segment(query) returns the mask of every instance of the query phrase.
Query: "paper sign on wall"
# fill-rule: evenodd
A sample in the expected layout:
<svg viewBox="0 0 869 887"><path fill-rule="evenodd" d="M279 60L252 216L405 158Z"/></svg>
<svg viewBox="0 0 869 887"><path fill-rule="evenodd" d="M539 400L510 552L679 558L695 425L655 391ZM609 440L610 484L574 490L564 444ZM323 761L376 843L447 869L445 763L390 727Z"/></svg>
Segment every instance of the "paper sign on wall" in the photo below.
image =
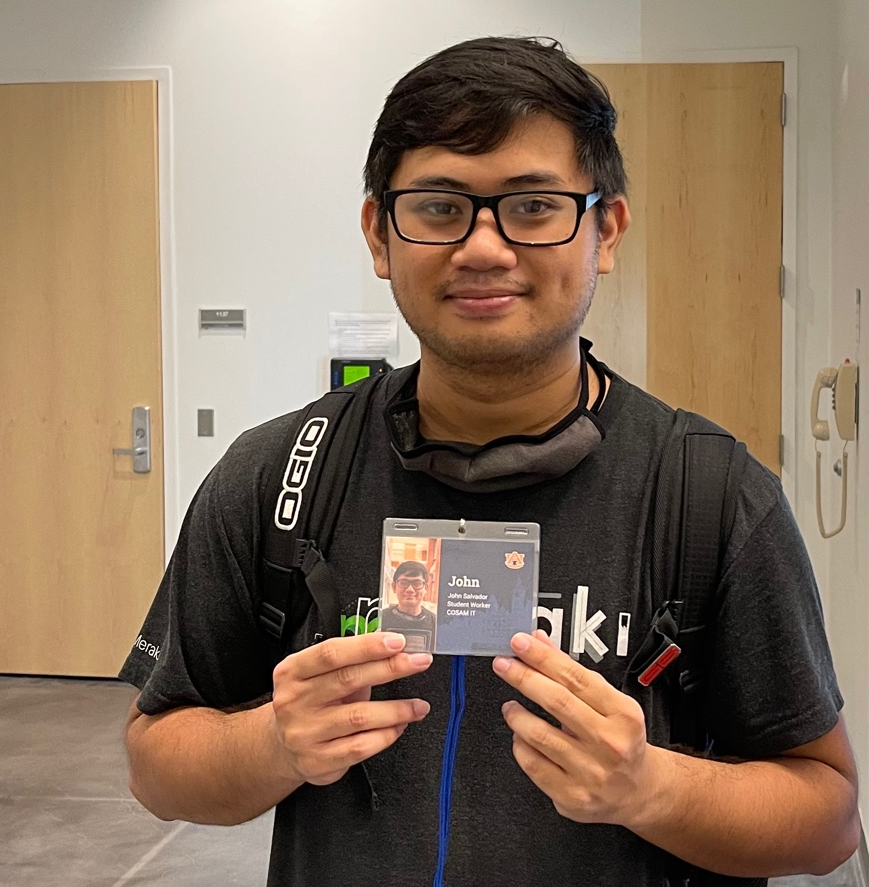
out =
<svg viewBox="0 0 869 887"><path fill-rule="evenodd" d="M349 313L329 312L329 353L334 357L383 359L398 356L398 318L397 314L379 313Z"/></svg>

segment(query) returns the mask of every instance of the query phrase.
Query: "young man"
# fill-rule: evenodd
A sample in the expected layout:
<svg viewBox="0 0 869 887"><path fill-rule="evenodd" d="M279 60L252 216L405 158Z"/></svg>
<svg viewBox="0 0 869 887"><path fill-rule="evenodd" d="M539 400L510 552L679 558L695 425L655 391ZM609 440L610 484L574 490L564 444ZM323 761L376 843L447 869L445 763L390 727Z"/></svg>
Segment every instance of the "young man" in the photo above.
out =
<svg viewBox="0 0 869 887"><path fill-rule="evenodd" d="M127 730L132 792L158 817L232 825L277 806L269 885L420 883L492 887L514 884L662 885L673 870L673 856L725 875L758 876L831 871L857 846L856 777L811 568L780 485L757 461L749 460L722 566L710 671L702 711L713 756L689 756L670 749L667 697L640 686L629 667L652 617L644 545L652 487L673 412L598 363L578 336L599 274L608 274L629 219L613 109L602 86L554 45L522 38L473 40L437 54L400 80L385 103L368 155L362 223L377 275L391 281L397 304L421 342L420 366L393 373L377 388L328 560L346 592L342 612L350 614L379 586L382 519L389 516L537 522L541 525L540 590L547 593L546 630L513 638L514 658L468 658L464 680L466 706L451 786L452 816L439 824L441 762L450 711L450 658L402 652L405 638L386 632L333 639L289 655L272 673L255 622L263 480L292 417L284 417L241 436L205 481L189 511L173 558L142 633L163 649L158 663L134 650L121 675L142 689ZM620 626L630 624L626 650L616 644Z"/></svg>
<svg viewBox="0 0 869 887"><path fill-rule="evenodd" d="M433 649L436 626L436 614L424 606L423 602L429 579L428 571L424 564L414 561L405 561L397 566L392 581L392 590L397 603L387 606L381 603L380 629L384 631L393 631L404 635L407 640L405 650L410 651L429 652Z"/></svg>

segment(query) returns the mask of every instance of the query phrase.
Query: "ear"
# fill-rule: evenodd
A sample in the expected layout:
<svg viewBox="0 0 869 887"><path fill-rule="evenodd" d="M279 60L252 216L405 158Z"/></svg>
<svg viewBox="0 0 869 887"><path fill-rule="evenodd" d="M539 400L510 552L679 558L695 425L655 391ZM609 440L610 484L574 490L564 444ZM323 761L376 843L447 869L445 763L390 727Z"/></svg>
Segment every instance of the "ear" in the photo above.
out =
<svg viewBox="0 0 869 887"><path fill-rule="evenodd" d="M373 259L374 270L377 277L386 280L390 280L388 244L385 239L389 223L387 218L385 225L381 225L380 212L380 204L374 197L369 197L363 202L361 221L362 230Z"/></svg>
<svg viewBox="0 0 869 887"><path fill-rule="evenodd" d="M599 229L599 245L598 274L606 274L612 272L615 262L614 253L631 220L629 208L626 200L623 194L607 199L607 214ZM594 208L589 212L595 212Z"/></svg>

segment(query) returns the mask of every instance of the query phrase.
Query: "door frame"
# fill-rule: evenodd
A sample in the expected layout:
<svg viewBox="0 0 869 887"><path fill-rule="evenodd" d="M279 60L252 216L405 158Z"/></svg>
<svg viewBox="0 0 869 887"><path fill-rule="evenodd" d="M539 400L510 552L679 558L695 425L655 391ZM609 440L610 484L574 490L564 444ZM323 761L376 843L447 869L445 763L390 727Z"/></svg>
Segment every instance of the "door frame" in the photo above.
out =
<svg viewBox="0 0 869 887"><path fill-rule="evenodd" d="M10 74L0 69L0 84L132 81L155 81L157 85L158 176L158 205L160 265L162 396L163 431L164 555L165 567L175 546L181 523L181 505L179 497L179 440L177 372L176 265L174 214L174 153L171 68L164 66L149 67L50 70Z"/></svg>
<svg viewBox="0 0 869 887"><path fill-rule="evenodd" d="M798 50L794 47L762 49L708 50L667 53L640 53L608 57L582 56L582 63L591 65L626 64L745 63L783 62L783 88L787 98L787 124L783 129L782 232L782 262L784 269L784 292L782 300L782 329L781 430L784 445L781 472L782 487L789 501L796 507L797 474L796 450L797 426L796 302L798 171Z"/></svg>

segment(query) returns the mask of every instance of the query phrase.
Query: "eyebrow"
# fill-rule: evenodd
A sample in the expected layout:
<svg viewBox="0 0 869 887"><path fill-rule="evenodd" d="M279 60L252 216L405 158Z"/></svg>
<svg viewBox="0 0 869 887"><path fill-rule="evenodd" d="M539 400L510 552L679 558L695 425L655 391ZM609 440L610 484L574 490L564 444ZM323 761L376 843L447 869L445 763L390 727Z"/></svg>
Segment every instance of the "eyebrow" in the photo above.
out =
<svg viewBox="0 0 869 887"><path fill-rule="evenodd" d="M520 175L501 180L500 186L507 189L520 188L526 186L565 186L565 181L552 171L532 171ZM445 176L423 176L412 181L409 187L420 188L447 189L471 192L473 190L467 183Z"/></svg>

